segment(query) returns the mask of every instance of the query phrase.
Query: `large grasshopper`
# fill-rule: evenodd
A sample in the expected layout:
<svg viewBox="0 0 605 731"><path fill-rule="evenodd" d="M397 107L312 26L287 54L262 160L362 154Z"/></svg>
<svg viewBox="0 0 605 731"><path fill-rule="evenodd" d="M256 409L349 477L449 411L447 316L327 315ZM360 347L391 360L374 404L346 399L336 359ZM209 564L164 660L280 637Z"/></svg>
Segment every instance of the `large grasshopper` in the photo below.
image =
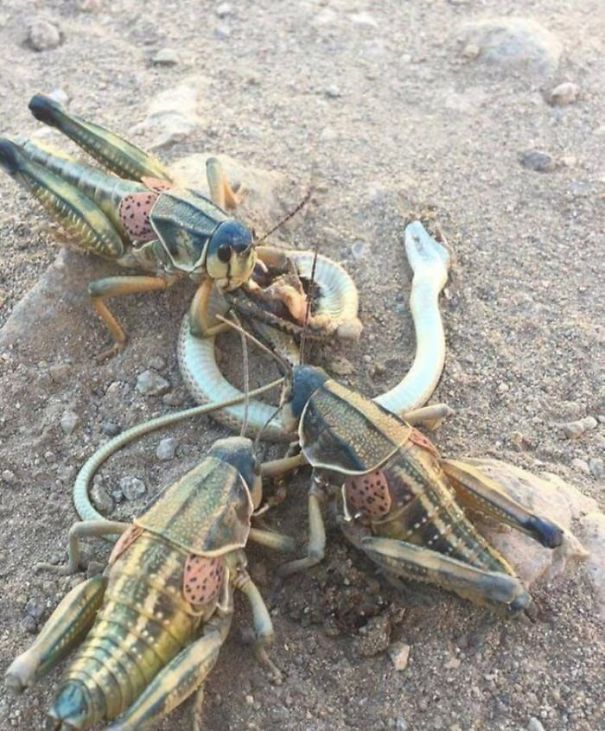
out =
<svg viewBox="0 0 605 731"><path fill-rule="evenodd" d="M205 337L225 331L225 324L215 321L208 308L213 287L224 293L250 286L250 292L259 295L262 290L251 280L256 265L281 275L295 274L284 250L256 243L250 230L225 212L237 206L237 197L216 157L207 159L207 174L210 198L179 184L158 160L109 130L68 113L55 100L36 94L28 105L36 119L60 130L116 175L108 174L44 145L28 140L0 139L0 167L30 191L83 249L127 267L145 270L149 275L112 276L91 282L88 288L94 308L109 329L115 344L100 356L110 356L126 345L126 332L105 301L111 297L165 289L184 276L200 284L190 308L190 326L192 334ZM305 310L305 295L289 284L277 284L267 298L278 301L285 313L302 324L300 312ZM265 307L252 303L252 312L290 331L293 327L284 316L270 316ZM322 329L329 317L320 315L317 321ZM344 276L345 272L335 265L328 271L333 277L336 270Z"/></svg>
<svg viewBox="0 0 605 731"><path fill-rule="evenodd" d="M249 539L278 550L293 550L293 541L279 534L251 527L251 519L261 500L261 477L250 439L234 437L217 441L200 464L165 490L132 524L108 521L75 523L69 535L69 564L60 571L70 573L78 570L80 538L121 534L110 557L107 571L78 585L61 601L32 646L12 663L6 675L8 685L19 692L44 675L75 647L80 646L69 666L50 711L48 729L85 729L98 722L111 722L111 731L140 731L156 723L197 690L194 718L197 729L203 684L227 635L233 615L233 592L239 589L250 602L256 634L256 656L278 678L279 672L266 654L273 637L271 618L260 594L246 570L245 545Z"/></svg>
<svg viewBox="0 0 605 731"><path fill-rule="evenodd" d="M370 400L332 380L322 369L300 365L294 369L291 392L283 411L283 423L298 429L301 458L312 466L312 484L308 498L309 534L307 556L281 566L280 573L285 576L318 563L324 556L325 534L321 504L336 491L339 519L345 536L388 573L405 578L431 582L478 603L505 609L507 613L533 612L532 599L506 559L485 540L466 516L462 506L483 512L524 532L548 548L559 546L563 539L562 530L548 519L535 515L504 494L497 484L465 462L442 459L433 444L410 424Z"/></svg>

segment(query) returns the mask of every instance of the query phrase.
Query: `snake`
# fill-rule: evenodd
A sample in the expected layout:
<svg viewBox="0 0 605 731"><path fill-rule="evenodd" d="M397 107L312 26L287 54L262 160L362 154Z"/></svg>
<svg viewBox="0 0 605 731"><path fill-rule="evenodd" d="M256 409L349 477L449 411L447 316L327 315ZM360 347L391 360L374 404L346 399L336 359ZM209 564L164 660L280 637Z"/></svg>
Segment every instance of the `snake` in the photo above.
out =
<svg viewBox="0 0 605 731"><path fill-rule="evenodd" d="M113 438L96 451L81 468L74 485L73 497L76 510L82 520L106 520L94 507L89 497L89 487L97 468L119 449L140 436L193 416L211 412L217 420L232 429L241 429L247 410L247 433L256 433L262 429L262 437L269 441L291 441L297 437L285 429L275 407L261 401L255 397L278 385L278 381L250 392L247 396L228 381L217 366L215 337L198 338L190 333L188 314L180 327L178 343L178 361L183 380L190 394L199 406L161 416L133 427ZM415 330L416 350L413 362L407 374L390 390L375 397L374 401L391 412L402 415L425 404L432 394L441 376L445 361L445 334L439 306L439 294L447 282L450 259L447 249L430 235L419 220L406 225L404 240L406 255L413 274L410 298L410 308ZM336 335L352 338L359 334L360 327L358 317L359 299L355 284L343 267L326 257L318 256L315 263L315 280L320 292L317 311L329 315L336 322ZM295 265L301 277L310 279L315 252L291 250L288 255Z"/></svg>
<svg viewBox="0 0 605 731"><path fill-rule="evenodd" d="M431 396L440 378L445 363L445 334L438 301L440 293L447 281L450 258L446 248L431 237L420 221L415 221L406 226L404 239L407 258L413 273L410 306L416 334L416 353L410 371L390 390L373 399L388 410L400 415L423 405ZM189 393L197 403L214 403L235 398L243 394L224 377L216 362L214 337L201 339L191 335L188 320L184 317L180 331L178 346L178 357L181 374ZM338 323L337 334L349 333L358 315L358 297L356 288L348 273L339 265L326 257L318 257L314 274L321 293L317 311L328 314ZM267 425L263 432L263 438L272 441L291 441L297 436L285 431L279 415L274 416L275 407L253 398L248 405L247 415L248 433L256 433ZM231 429L239 430L244 420L245 406L238 405L218 410L213 417ZM302 278L310 278L314 255L312 251L294 251L288 254Z"/></svg>

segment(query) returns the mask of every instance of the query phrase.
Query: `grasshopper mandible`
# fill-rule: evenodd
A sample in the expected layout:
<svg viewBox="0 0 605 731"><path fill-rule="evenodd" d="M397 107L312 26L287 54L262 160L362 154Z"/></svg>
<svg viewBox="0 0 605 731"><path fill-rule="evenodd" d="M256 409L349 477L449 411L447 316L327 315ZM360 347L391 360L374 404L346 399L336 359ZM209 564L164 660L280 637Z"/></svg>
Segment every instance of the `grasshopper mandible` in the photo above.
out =
<svg viewBox="0 0 605 731"><path fill-rule="evenodd" d="M246 570L245 545L249 539L278 550L291 551L295 545L287 536L250 526L261 500L262 482L251 441L241 436L216 441L200 464L162 492L132 524L104 521L75 523L69 534L69 563L60 573L75 573L79 563L81 538L119 534L105 573L79 584L61 601L32 646L12 663L6 674L7 684L19 692L48 672L75 647L80 646L60 686L49 714L49 729L84 729L101 721L112 722L111 731L139 731L153 725L197 690L194 719L199 715L203 682L215 663L230 626L233 613L233 592L238 589L247 597L253 613L257 657L277 679L280 673L266 654L273 637L272 622L261 595Z"/></svg>
<svg viewBox="0 0 605 731"><path fill-rule="evenodd" d="M282 413L283 422L298 430L301 457L312 466L312 484L308 498L309 534L307 556L283 565L280 570L282 577L313 565L324 559L325 533L321 505L333 492L337 494L339 520L345 536L386 572L400 577L434 583L476 603L502 608L512 615L524 610L531 615L533 609L531 597L508 562L476 529L466 516L462 506L481 511L526 533L546 547L555 548L563 542L563 531L550 520L533 514L504 493L497 484L465 462L442 459L431 441L407 422L368 399L331 379L322 369L304 365L294 368L291 390ZM415 416L416 423L422 420L422 408Z"/></svg>

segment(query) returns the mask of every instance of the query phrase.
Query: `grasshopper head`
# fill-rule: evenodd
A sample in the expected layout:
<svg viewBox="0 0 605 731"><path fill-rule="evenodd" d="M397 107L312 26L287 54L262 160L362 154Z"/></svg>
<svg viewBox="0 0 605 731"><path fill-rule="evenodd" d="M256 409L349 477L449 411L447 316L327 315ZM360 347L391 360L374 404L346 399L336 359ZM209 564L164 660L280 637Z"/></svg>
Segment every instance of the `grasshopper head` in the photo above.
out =
<svg viewBox="0 0 605 731"><path fill-rule="evenodd" d="M219 287L228 291L238 288L250 278L256 263L256 253L251 232L236 220L227 220L220 224L210 239L206 260L206 271L211 278L216 281Z"/></svg>
<svg viewBox="0 0 605 731"><path fill-rule="evenodd" d="M209 452L210 455L236 468L244 480L250 492L255 510L259 506L262 496L262 484L259 465L254 452L254 444L250 439L243 437L229 437L215 441Z"/></svg>
<svg viewBox="0 0 605 731"><path fill-rule="evenodd" d="M286 397L286 402L282 411L282 418L285 428L291 431L296 431L300 417L307 402L311 396L329 377L327 373L321 368L307 365L297 365L293 370L292 386Z"/></svg>

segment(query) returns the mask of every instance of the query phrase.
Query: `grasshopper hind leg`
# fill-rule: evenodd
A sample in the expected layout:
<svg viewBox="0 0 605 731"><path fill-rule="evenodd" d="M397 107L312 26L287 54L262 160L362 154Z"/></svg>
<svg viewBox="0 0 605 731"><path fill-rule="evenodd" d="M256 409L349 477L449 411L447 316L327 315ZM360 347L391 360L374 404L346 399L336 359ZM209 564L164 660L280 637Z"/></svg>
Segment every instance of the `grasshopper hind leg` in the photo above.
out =
<svg viewBox="0 0 605 731"><path fill-rule="evenodd" d="M113 132L69 113L55 101L48 97L37 94L30 100L29 109L37 120L57 129L71 139L99 162L121 177L141 181L145 176L172 182L171 176L165 167L155 158Z"/></svg>
<svg viewBox="0 0 605 731"><path fill-rule="evenodd" d="M357 540L353 537L348 536L368 557L386 571L399 577L421 581L427 581L455 593L480 605L486 605L503 609L511 616L523 611L531 615L533 608L533 600L519 579L506 573L480 569L435 551L399 540L369 536L364 536Z"/></svg>
<svg viewBox="0 0 605 731"><path fill-rule="evenodd" d="M0 138L0 166L19 183L31 192L34 196L50 214L56 220L78 241L78 245L85 250L108 259L117 259L124 254L124 244L118 231L111 221L98 205L74 185L32 160L18 144L6 138Z"/></svg>

